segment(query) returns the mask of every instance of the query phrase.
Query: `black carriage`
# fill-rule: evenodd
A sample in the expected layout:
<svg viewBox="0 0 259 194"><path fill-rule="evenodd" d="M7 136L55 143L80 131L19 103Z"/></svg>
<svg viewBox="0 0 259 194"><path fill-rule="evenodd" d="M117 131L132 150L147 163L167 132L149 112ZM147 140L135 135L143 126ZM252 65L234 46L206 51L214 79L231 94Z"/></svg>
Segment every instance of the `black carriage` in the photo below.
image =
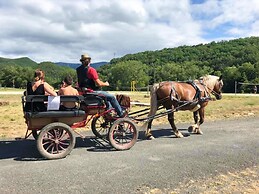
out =
<svg viewBox="0 0 259 194"><path fill-rule="evenodd" d="M27 131L25 137L26 138L32 134L36 140L38 150L42 156L48 159L57 159L66 157L71 152L75 145L75 132L75 128L85 127L90 121L92 130L96 137L108 139L109 143L117 150L126 150L131 148L136 143L138 136L137 128L134 122L130 119L126 117L124 118L118 118L113 109L107 109L107 101L104 96L93 93L85 94L77 96L63 96L57 97L59 105L65 102L72 102L77 105L75 108L62 110L58 108L57 110L48 109L50 102L51 104L50 98L55 98L53 97L41 95L28 95L22 97L22 102L25 121L27 125ZM130 107L124 107L127 109Z"/></svg>

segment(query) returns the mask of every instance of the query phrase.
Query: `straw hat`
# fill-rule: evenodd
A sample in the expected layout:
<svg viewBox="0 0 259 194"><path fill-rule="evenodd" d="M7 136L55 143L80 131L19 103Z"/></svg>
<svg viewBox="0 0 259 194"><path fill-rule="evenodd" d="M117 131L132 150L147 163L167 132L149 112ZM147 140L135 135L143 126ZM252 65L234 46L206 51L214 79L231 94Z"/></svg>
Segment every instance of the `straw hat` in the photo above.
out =
<svg viewBox="0 0 259 194"><path fill-rule="evenodd" d="M82 55L81 56L80 62L81 60L81 62L87 59L91 59L91 58L88 54L84 54Z"/></svg>

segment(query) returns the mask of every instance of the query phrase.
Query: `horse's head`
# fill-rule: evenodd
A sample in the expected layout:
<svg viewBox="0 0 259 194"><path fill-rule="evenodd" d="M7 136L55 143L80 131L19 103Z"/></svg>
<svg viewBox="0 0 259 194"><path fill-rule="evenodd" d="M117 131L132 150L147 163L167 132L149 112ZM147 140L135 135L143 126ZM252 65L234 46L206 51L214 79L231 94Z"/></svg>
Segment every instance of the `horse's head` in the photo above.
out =
<svg viewBox="0 0 259 194"><path fill-rule="evenodd" d="M209 92L215 96L217 100L220 100L222 97L222 89L223 85L222 74L220 77L211 75L207 75L209 76L202 77L202 80L204 84L205 84L209 91Z"/></svg>
<svg viewBox="0 0 259 194"><path fill-rule="evenodd" d="M222 98L222 91L223 85L222 74L217 80L215 84L213 89L212 94L215 95L216 99L219 100Z"/></svg>
<svg viewBox="0 0 259 194"><path fill-rule="evenodd" d="M118 94L117 93L116 98L120 105L126 109L129 109L131 106L130 101L130 97L126 95L122 94Z"/></svg>

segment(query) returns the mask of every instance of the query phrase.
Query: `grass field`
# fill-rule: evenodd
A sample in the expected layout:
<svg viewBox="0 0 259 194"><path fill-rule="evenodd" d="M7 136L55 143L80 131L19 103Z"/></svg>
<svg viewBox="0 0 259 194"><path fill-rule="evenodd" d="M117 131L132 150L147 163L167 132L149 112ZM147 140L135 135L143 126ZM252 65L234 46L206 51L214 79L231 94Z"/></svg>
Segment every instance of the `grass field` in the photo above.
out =
<svg viewBox="0 0 259 194"><path fill-rule="evenodd" d="M227 119L232 118L238 117L259 116L259 95L250 95L246 96L238 95L230 95L224 94L222 100L209 102L209 104L206 108L205 118L205 122L211 120ZM24 121L22 109L21 98L21 94L0 94L0 138L7 138L24 137L27 127ZM147 92L123 92L130 96L132 101L136 101L145 103L149 103L149 97ZM193 122L192 113L188 111L180 111L175 114L176 123L181 123L186 122L191 123ZM167 123L167 117L162 117L164 118L159 118L154 121L154 125L155 124ZM147 107L133 106L130 111L134 111L142 109ZM0 92L7 91L23 91L21 90L16 90L8 89L2 90L1 88ZM85 129L79 129L82 130L90 130L86 127Z"/></svg>

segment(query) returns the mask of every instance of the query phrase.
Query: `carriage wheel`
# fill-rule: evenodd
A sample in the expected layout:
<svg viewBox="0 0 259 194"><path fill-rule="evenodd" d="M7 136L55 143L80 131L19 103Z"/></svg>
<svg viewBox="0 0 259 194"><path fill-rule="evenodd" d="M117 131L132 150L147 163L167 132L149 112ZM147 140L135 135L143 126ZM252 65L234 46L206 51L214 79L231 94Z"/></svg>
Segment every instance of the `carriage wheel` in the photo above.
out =
<svg viewBox="0 0 259 194"><path fill-rule="evenodd" d="M72 150L74 148L75 144L75 136L74 136L70 127L63 123L57 122L55 123L51 123L45 126L41 131L38 137L37 142L37 147L39 151L42 156L48 159L57 159L66 157Z"/></svg>
<svg viewBox="0 0 259 194"><path fill-rule="evenodd" d="M92 131L96 137L102 138L106 138L108 135L109 130L111 126L111 123L104 118L106 117L100 116L96 116L98 117L94 117L91 124Z"/></svg>
<svg viewBox="0 0 259 194"><path fill-rule="evenodd" d="M110 129L109 134L109 139L110 143L115 149L120 150L125 150L129 149L136 143L138 136L138 132L135 124L134 123L134 122L127 118L122 118L115 121Z"/></svg>

